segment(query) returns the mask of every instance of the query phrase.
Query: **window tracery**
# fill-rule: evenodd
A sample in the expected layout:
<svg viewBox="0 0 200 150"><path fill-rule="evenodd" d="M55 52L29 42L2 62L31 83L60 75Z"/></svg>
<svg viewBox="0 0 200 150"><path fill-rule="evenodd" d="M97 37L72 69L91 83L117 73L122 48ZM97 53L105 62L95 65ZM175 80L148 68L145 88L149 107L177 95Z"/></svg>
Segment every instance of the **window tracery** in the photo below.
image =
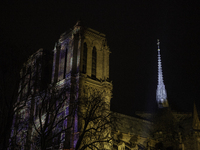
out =
<svg viewBox="0 0 200 150"><path fill-rule="evenodd" d="M96 48L94 45L92 52L92 77L95 77L96 79L96 63L97 55Z"/></svg>
<svg viewBox="0 0 200 150"><path fill-rule="evenodd" d="M85 41L83 49L83 65L82 72L85 73L86 73L87 67L87 45Z"/></svg>
<svg viewBox="0 0 200 150"><path fill-rule="evenodd" d="M64 71L63 78L64 80L66 75L67 61L67 58L68 48L66 48L65 53L64 67Z"/></svg>

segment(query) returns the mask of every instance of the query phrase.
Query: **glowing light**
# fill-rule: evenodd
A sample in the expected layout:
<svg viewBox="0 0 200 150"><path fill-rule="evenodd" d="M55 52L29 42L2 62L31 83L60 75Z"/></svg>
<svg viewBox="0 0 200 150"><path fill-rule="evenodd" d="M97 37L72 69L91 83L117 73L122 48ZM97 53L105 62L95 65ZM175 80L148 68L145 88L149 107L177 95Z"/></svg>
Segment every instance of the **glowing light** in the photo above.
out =
<svg viewBox="0 0 200 150"><path fill-rule="evenodd" d="M163 78L162 70L161 57L159 45L160 45L159 39L157 40L158 50L158 82L156 94L156 98L158 103L158 106L159 108L168 107L167 96L167 94L164 83Z"/></svg>

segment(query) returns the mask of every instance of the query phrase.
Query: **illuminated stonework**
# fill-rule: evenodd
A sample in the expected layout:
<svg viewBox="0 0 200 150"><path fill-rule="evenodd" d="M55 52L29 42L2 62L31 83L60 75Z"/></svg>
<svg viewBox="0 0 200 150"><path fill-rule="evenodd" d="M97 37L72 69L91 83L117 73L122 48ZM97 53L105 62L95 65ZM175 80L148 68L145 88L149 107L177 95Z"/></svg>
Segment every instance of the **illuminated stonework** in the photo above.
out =
<svg viewBox="0 0 200 150"><path fill-rule="evenodd" d="M88 101L88 95L92 95L92 93L103 93L104 101L106 105L101 105L101 109L94 116L101 114L107 115L107 109L110 113L110 102L112 95L112 82L109 81L109 59L110 51L106 41L106 35L92 29L81 26L79 21L73 28L74 29L69 32L62 34L57 42L53 51L53 61L50 66L50 70L43 66L44 60L45 53L42 49L31 56L27 63L25 63L21 77L25 73L26 77L20 85L19 90L25 85L30 88L24 88L23 95L18 98L20 100L27 97L29 101L25 101L25 107L15 114L11 136L11 141L16 143L18 147L13 147L20 149L39 149L35 146L37 143L35 129L39 129L39 125L44 124L46 112L37 113L41 105L41 97L44 93L39 93L41 87L43 90L49 86L42 87L41 84L34 84L33 80L28 80L31 78L35 79L37 74L37 77L42 80L47 78L47 75L52 73L52 78L47 81L48 85L56 84L56 88L65 87L67 84L67 89L56 102L59 102L65 98L66 102L59 113L54 120L64 117L64 121L55 127L52 133L66 128L73 122L73 126L69 130L65 130L51 141L54 147L50 147L49 149L66 149L74 150L82 133L83 134L85 121L81 119L79 113L86 114L88 107L84 107L84 102L83 95L85 94ZM136 112L134 117L118 113L112 112L112 115L117 121L115 128L111 128L106 126L106 130L99 132L98 137L106 135L113 135L112 142L103 144L104 145L99 144L95 145L100 149L113 150L124 150L155 149L156 145L159 141L156 137L151 135L153 127L155 123L152 119L153 113ZM179 136L177 141L186 149L199 150L200 148L200 130L200 124L197 111L195 106L193 118L191 113L172 113L181 128L176 132L182 132ZM158 40L158 74L157 97L157 101L160 108L168 107L167 94L163 80L160 50ZM70 102L77 102L78 101L83 105L78 105L78 109L73 116L66 117L70 112L71 107ZM93 128L105 122L100 121L95 125L89 123L89 127ZM87 142L93 142L94 140L89 136L83 139ZM41 114L41 124L38 118ZM155 135L162 133L161 131L152 135ZM35 128L32 121L31 119L35 122ZM163 111L166 109L159 109L159 111ZM79 145L85 145L88 143L83 143ZM42 69L46 73L42 74ZM57 94L47 93L48 94L56 95ZM193 127L191 125L193 119ZM39 85L39 87L34 86ZM184 150L184 148L179 149Z"/></svg>
<svg viewBox="0 0 200 150"><path fill-rule="evenodd" d="M81 111L87 109L81 105L81 95L86 91L92 90L92 93L102 93L103 100L106 104L105 108L110 111L110 102L112 95L112 84L109 79L109 59L110 51L106 41L106 35L90 28L85 27L81 25L79 20L70 32L66 32L61 35L58 41L55 45L53 52L52 64L50 64L51 71L52 73L51 80L49 80L48 85L41 90L39 87L35 87L36 83L26 91L24 95L20 96L19 99L25 95L30 98L28 100L30 106L25 107L19 112L15 114L15 118L13 122L13 130L11 136L12 139L17 139L16 143L20 148L33 149L37 149L37 144L35 139L38 139L38 131L45 125L44 121L49 119L48 115L52 117L53 115L56 117L55 127L51 130L52 134L61 131L51 142L54 142L56 147L60 149L75 149L80 136L83 131L81 130L83 125L81 118L79 114L84 113ZM20 86L29 85L28 82L33 83L33 80L39 81L38 79L48 78L43 72L47 72L46 66L43 65L43 50L39 50L37 53L31 56L31 61L28 61L24 66L25 70L22 72L21 77L24 73L28 73L27 67L28 69L32 66L30 78L27 78L27 81L23 81ZM51 107L43 107L45 110L41 109L41 105L51 103L46 101L50 100L53 96L54 104L53 113L49 114L50 110L47 109ZM110 149L111 143L102 145L103 149ZM21 117L23 127L19 128L19 120L17 116ZM58 111L56 111L57 115L54 115L57 108L58 104L62 104ZM107 127L108 133L111 134L111 129ZM24 123L26 119L28 120L26 127ZM51 92L56 88L58 92ZM44 88L49 88L55 86L50 90ZM64 91L61 96L60 91ZM48 97L45 100L41 98ZM73 115L70 115L73 109ZM34 66L30 64L38 64ZM50 121L46 121L47 125ZM48 131L48 127L44 131ZM32 122L28 121L32 119ZM71 130L66 130L68 128ZM90 122L89 126L91 126Z"/></svg>
<svg viewBox="0 0 200 150"><path fill-rule="evenodd" d="M164 83L163 78L162 70L161 57L160 50L159 46L160 44L159 40L157 40L158 50L158 82L156 94L156 97L158 105L159 108L168 107L167 94Z"/></svg>
<svg viewBox="0 0 200 150"><path fill-rule="evenodd" d="M110 51L108 45L107 47L106 35L97 31L93 30L93 29L82 26L79 20L74 27L74 29L68 33L63 33L57 43L54 49L54 54L52 74L52 82L57 82L58 85L64 83L70 84L70 95L76 95L74 96L70 96L70 101L81 101L81 95L86 91L92 90L92 92L97 91L100 93L104 93L105 100L110 111L110 102L112 94L112 84L109 80L109 59ZM75 148L76 146L77 140L82 131L81 129L83 125L82 121L77 115L74 125L73 132L66 134L66 139L70 139L70 148ZM79 106L79 112L87 108L82 108L82 106ZM108 147L105 144L104 147ZM76 135L76 137L72 136Z"/></svg>

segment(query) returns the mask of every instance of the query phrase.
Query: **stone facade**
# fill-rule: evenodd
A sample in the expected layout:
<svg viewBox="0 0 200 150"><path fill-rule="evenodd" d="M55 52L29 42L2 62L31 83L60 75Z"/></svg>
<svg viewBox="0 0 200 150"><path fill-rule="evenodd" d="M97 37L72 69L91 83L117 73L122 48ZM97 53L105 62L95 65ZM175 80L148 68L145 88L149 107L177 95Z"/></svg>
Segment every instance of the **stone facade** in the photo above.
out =
<svg viewBox="0 0 200 150"><path fill-rule="evenodd" d="M60 109L61 113L65 119L64 115L68 116L63 122L63 127L67 129L72 122L74 127L66 132L64 132L58 137L62 143L57 148L63 149L75 148L78 138L82 131L83 121L78 117L78 113L87 108L83 108L80 102L77 109L73 117L69 115L71 107L71 103L81 101L80 97L84 94L85 91L92 91L90 95L94 93L95 90L98 93L102 93L103 99L105 100L107 109L110 110L110 102L112 95L112 84L109 80L109 59L110 51L107 45L106 38L105 34L103 34L92 29L81 26L80 22L77 22L73 29L70 32L62 34L57 42L53 51L52 72L51 82L48 83L50 86L55 85L57 89L61 89L61 90L65 87L67 87L65 94L61 96L66 98L67 103L64 103L61 110ZM36 95L32 95L31 91L34 91L30 88L30 93L27 91L18 98L20 102L20 98L31 93L28 105L21 110L15 114L15 118L13 122L13 131L11 137L17 139L25 139L23 140L17 140L16 142L19 147L27 149L33 149L37 148L30 144L35 142L33 136L37 134L35 128L40 126L44 123L38 121L43 119L37 118L39 113L45 118L46 114L37 111L42 102L41 97L35 96L42 91L40 91L40 87L33 87ZM32 58L24 65L27 73L27 68L36 62L43 54L43 50L41 49L29 58ZM37 66L40 66L38 71L36 65L32 65L33 70L31 74L35 74L35 69L39 75L38 77L42 76L42 71L47 67L40 67L44 65L40 61ZM33 120L34 124L30 121L26 122L28 124L19 130L19 120L17 116L22 116L20 117L23 121L28 120ZM21 87L22 86L30 81L34 81L31 75L26 82L21 83ZM105 144L104 149L110 149L110 145ZM108 132L112 133L110 127ZM59 128L52 130L61 130ZM22 72L21 76L25 75ZM51 93L46 94L51 96ZM89 126L93 126L90 123ZM19 131L21 133L16 133Z"/></svg>
<svg viewBox="0 0 200 150"><path fill-rule="evenodd" d="M63 33L60 37L54 48L53 52L52 74L51 81L45 83L50 84L54 84L58 87L68 86L68 91L66 91L67 99L69 102L78 101L81 96L88 90L95 91L103 94L106 106L110 111L110 101L112 97L112 90L113 86L109 79L109 60L110 50L108 46L105 34L101 33L90 28L83 27L80 22L77 22L73 29L69 32ZM130 150L135 150L144 149L152 150L159 149L159 145L163 141L163 136L161 130L152 133L153 129L156 124L153 113L137 112L135 116L129 116L122 114L112 112L113 117L117 118L117 122L115 128L109 128L108 132L113 135L112 145L105 144L101 149ZM176 138L179 142L176 149L181 150L200 150L200 122L196 108L195 106L193 115L192 114L172 112L174 118L180 127ZM61 135L65 138L59 146L60 149L75 149L79 135L83 132L82 127L84 123L78 116L77 112L74 118L67 117L62 126L68 126L70 120L74 119L73 130ZM22 118L30 120L32 115L33 116L37 114L37 108L40 104L40 100L34 98L30 99L25 108L16 114ZM27 122L24 128L18 137L26 139L18 143L22 148L31 149L31 144L27 142L33 140L30 135L34 135L33 124ZM37 53L33 54L25 65L25 72L27 72L29 67L36 62L37 59L44 55L43 50L39 50ZM15 120L14 118L12 136L14 136L17 130L16 118ZM70 109L70 105L65 105L63 112L65 115ZM84 113L85 108L79 106L78 112ZM40 89L37 87L29 90L36 92ZM46 76L39 71L41 79ZM42 64L37 65L42 67ZM34 66L33 70L37 68ZM36 116L35 120L37 120Z"/></svg>

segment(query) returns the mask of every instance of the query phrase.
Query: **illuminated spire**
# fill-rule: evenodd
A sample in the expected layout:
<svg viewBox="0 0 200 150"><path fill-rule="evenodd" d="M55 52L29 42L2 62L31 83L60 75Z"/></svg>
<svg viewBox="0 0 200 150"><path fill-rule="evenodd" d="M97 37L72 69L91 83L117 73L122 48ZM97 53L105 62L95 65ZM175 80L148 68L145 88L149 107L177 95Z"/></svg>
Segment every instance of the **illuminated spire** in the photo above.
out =
<svg viewBox="0 0 200 150"><path fill-rule="evenodd" d="M160 46L159 38L157 41L158 49L158 82L156 94L156 97L158 105L159 108L168 107L167 94L164 83L163 79L162 68L161 59L160 50L159 46Z"/></svg>

